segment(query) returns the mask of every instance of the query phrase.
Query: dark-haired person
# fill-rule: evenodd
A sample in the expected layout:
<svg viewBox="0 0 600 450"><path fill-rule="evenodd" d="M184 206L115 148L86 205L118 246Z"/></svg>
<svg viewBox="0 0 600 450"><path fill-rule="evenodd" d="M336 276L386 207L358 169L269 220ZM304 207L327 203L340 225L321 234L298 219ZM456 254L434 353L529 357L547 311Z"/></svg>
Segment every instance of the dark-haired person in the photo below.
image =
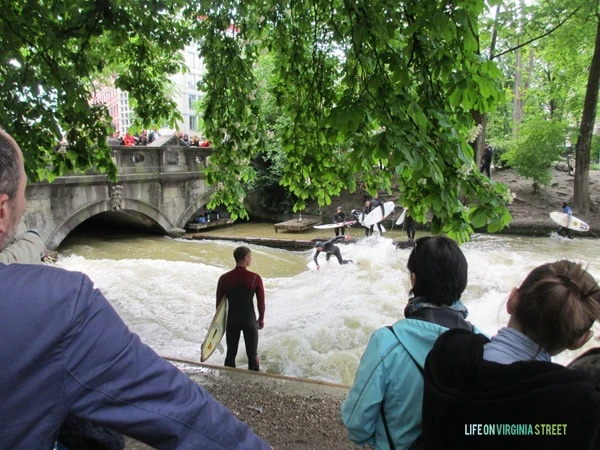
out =
<svg viewBox="0 0 600 450"><path fill-rule="evenodd" d="M346 239L347 236L341 235L333 238L329 240L324 242L318 240L315 244L316 251L313 257L315 263L318 271L320 269L320 265L318 263L318 257L321 252L326 253L326 259L328 262L332 254L336 257L340 265L354 262L351 260L346 260L342 258L340 248L334 244L340 242Z"/></svg>
<svg viewBox="0 0 600 450"><path fill-rule="evenodd" d="M338 206L336 210L336 212L333 216L333 222L336 223L342 223L346 222L346 216L342 209L342 206ZM341 234L343 236L345 233L345 226L339 226L341 227L334 228L335 233L335 237Z"/></svg>
<svg viewBox="0 0 600 450"><path fill-rule="evenodd" d="M449 328L473 329L472 325L466 321L467 309L459 300L467 284L468 263L457 243L447 237L436 236L419 238L407 262L412 287L411 295L404 310L405 319L398 320L392 326L380 328L372 334L362 357L349 393L341 408L343 420L352 441L360 445L369 444L378 449L407 449L420 434L423 381L422 372L426 357L438 337Z"/></svg>
<svg viewBox="0 0 600 450"><path fill-rule="evenodd" d="M118 431L157 448L208 448L215 449L256 448L265 449L270 448L242 422L185 374L161 358L130 331L103 295L84 274L41 264L0 264L0 328L2 379L0 386L0 447L14 449L52 448L57 438L60 427L69 415ZM0 129L0 252L12 241L26 206L25 192L26 178L21 150L13 138Z"/></svg>
<svg viewBox="0 0 600 450"><path fill-rule="evenodd" d="M591 326L600 316L600 290L594 278L579 264L564 260L542 265L531 271L519 287L512 290L507 300L507 310L510 316L509 323L490 339L464 330L450 330L439 337L426 361L421 448L434 449L483 448L487 450L512 448L527 449L600 449L600 392L594 378L586 373L552 363L550 358L566 349L575 350L584 345L592 336Z"/></svg>
<svg viewBox="0 0 600 450"><path fill-rule="evenodd" d="M238 350L240 336L243 332L249 370L259 371L258 346L258 331L264 327L265 303L264 289L262 279L258 274L247 270L252 261L252 253L248 247L240 246L235 249L233 254L236 265L234 269L220 276L217 286L216 297L216 308L226 295L228 302L226 333L227 352L224 366L236 367L235 361ZM257 299L258 319L256 315L253 301L255 294Z"/></svg>

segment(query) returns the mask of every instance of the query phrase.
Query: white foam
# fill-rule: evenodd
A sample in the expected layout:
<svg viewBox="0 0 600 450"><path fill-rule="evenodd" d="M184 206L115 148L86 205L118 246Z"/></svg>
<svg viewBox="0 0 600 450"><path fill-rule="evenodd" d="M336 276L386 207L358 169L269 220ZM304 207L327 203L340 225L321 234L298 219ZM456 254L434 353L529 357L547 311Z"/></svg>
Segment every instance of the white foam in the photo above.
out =
<svg viewBox="0 0 600 450"><path fill-rule="evenodd" d="M410 287L406 263L411 250L395 248L390 238L372 237L340 246L343 259L352 259L356 264L339 265L335 257L326 262L323 253L319 257L322 271L312 271L306 268L315 251L292 252L253 245L253 264L250 269L263 275L267 304L264 330L260 331L259 348L262 369L271 372L351 384L358 363L371 333L376 329L402 318ZM233 266L232 250L239 242L184 242L164 239L154 241L152 254L166 259L147 259L147 251L138 259L133 249L129 259L91 259L94 252L86 252L86 257L76 255L61 257L57 264L69 270L79 270L89 275L123 317L127 324L161 355L200 360L200 346L215 309L215 290L218 277ZM565 257L588 263L590 272L599 279L600 258L595 249L595 241L579 239L568 242L556 239L478 235L462 247L469 263L469 283L463 299L470 311L469 319L490 336L507 321L505 302L509 292L537 265ZM242 339L237 360L238 367L245 367L247 363ZM560 354L555 360L565 363L580 351ZM208 362L223 365L224 354L215 353ZM103 248L102 255L113 253L122 257L122 250L116 244L113 250ZM596 340L585 347L597 345Z"/></svg>

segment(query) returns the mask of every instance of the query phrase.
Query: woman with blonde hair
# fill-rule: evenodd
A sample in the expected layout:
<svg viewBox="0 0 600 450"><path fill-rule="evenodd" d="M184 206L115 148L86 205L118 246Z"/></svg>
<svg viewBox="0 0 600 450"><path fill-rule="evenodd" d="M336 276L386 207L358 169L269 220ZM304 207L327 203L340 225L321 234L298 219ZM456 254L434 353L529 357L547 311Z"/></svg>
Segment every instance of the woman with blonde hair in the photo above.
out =
<svg viewBox="0 0 600 450"><path fill-rule="evenodd" d="M484 448L488 450L512 448L543 449L597 449L600 445L600 393L593 378L586 373L552 363L550 358L567 349L574 350L583 346L592 336L591 326L600 316L600 290L596 281L580 264L563 260L542 265L532 270L519 287L513 289L508 298L507 310L510 315L509 324L490 340L484 336L460 330L449 330L437 340L426 361L421 440L418 448L443 449Z"/></svg>

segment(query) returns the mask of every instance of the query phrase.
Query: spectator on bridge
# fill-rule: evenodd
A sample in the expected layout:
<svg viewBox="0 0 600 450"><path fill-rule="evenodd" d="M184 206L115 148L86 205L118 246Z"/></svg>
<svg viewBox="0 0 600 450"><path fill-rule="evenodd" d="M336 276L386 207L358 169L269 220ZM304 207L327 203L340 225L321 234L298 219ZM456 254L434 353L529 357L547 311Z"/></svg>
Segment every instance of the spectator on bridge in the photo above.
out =
<svg viewBox="0 0 600 450"><path fill-rule="evenodd" d="M161 136L157 130L156 126L155 126L149 131L148 136L148 143L152 143L153 142Z"/></svg>
<svg viewBox="0 0 600 450"><path fill-rule="evenodd" d="M181 143L186 146L189 146L190 144L189 136L186 134L184 134L181 140Z"/></svg>
<svg viewBox="0 0 600 450"><path fill-rule="evenodd" d="M136 141L136 145L142 145L144 146L148 144L147 130L142 130L137 142Z"/></svg>
<svg viewBox="0 0 600 450"><path fill-rule="evenodd" d="M134 146L135 144L135 139L133 135L131 135L129 130L128 129L126 133L123 137L123 145L128 146Z"/></svg>
<svg viewBox="0 0 600 450"><path fill-rule="evenodd" d="M0 441L5 448L52 448L60 426L70 414L131 436L156 448L238 448L269 449L268 445L254 434L251 429L182 372L161 358L130 331L107 300L86 275L45 265L0 264L0 340L4 349L0 354L0 363L4 369L0 386L0 422ZM6 132L0 130L0 252L12 241L26 206L25 194L26 178L21 149Z"/></svg>
<svg viewBox="0 0 600 450"><path fill-rule="evenodd" d="M121 136L121 132L118 130L116 130L113 134L113 138L119 141L119 145L124 145L123 136Z"/></svg>

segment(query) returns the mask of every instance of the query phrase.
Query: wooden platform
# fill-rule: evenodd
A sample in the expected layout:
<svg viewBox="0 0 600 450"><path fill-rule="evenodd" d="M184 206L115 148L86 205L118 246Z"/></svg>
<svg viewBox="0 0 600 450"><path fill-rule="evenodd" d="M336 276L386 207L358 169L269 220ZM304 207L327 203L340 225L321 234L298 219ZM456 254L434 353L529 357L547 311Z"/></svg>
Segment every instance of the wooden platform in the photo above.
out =
<svg viewBox="0 0 600 450"><path fill-rule="evenodd" d="M297 231L295 232L304 231L310 229L315 225L321 224L322 219L320 218L304 218L292 219L287 221L274 224L274 228L276 233L280 230L287 231Z"/></svg>
<svg viewBox="0 0 600 450"><path fill-rule="evenodd" d="M234 222L228 218L226 219L221 219L217 221L213 221L201 224L202 223L190 223L186 225L186 230L190 232L196 232L201 231L207 229L226 226L230 225Z"/></svg>

